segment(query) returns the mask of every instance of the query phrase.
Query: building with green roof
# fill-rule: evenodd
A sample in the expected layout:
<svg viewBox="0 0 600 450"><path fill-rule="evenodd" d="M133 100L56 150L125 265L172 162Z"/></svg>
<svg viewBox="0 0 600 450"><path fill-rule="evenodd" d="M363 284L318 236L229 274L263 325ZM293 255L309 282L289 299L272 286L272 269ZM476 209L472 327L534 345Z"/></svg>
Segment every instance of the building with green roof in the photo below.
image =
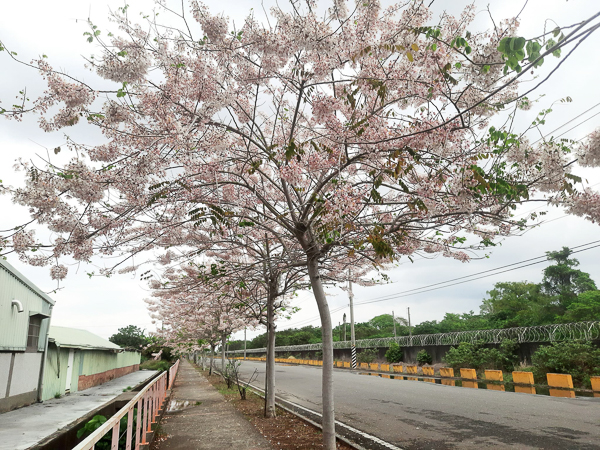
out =
<svg viewBox="0 0 600 450"><path fill-rule="evenodd" d="M86 389L114 379L139 369L141 355L139 351L124 349L115 344L88 331L73 328L50 326L49 341L45 371L43 381L44 390L41 400L46 400L57 395L62 395Z"/></svg>

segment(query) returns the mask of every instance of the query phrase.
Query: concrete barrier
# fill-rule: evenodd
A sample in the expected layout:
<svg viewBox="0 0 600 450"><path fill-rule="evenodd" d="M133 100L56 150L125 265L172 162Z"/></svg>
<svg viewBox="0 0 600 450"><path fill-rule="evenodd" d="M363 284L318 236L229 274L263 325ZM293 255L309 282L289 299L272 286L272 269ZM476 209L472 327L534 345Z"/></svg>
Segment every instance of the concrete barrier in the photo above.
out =
<svg viewBox="0 0 600 450"><path fill-rule="evenodd" d="M423 366L422 369L422 371L423 375L430 376L434 376L434 368L432 367Z"/></svg>
<svg viewBox="0 0 600 450"><path fill-rule="evenodd" d="M521 393L532 394L536 394L536 388L533 386L523 386L515 385L514 388L515 393Z"/></svg>
<svg viewBox="0 0 600 450"><path fill-rule="evenodd" d="M369 364L367 363L360 363L360 369L363 369L368 370L369 368Z"/></svg>
<svg viewBox="0 0 600 450"><path fill-rule="evenodd" d="M403 365L393 365L393 372L396 373L403 373Z"/></svg>
<svg viewBox="0 0 600 450"><path fill-rule="evenodd" d="M418 366L416 365L407 365L406 367L408 375L409 374L418 374Z"/></svg>
<svg viewBox="0 0 600 450"><path fill-rule="evenodd" d="M503 381L503 374L501 370L490 370L486 369L485 372L485 378L486 380L495 381Z"/></svg>
<svg viewBox="0 0 600 450"><path fill-rule="evenodd" d="M440 376L443 378L453 378L454 376L454 372L453 368L443 367L444 368L440 368L439 373L440 371Z"/></svg>
<svg viewBox="0 0 600 450"><path fill-rule="evenodd" d="M370 370L377 371L379 371L379 364L377 363L371 363L369 366Z"/></svg>
<svg viewBox="0 0 600 450"><path fill-rule="evenodd" d="M575 395L575 391L571 390L559 389L551 389L553 388L549 389L549 395L553 397L573 398L577 397Z"/></svg>
<svg viewBox="0 0 600 450"><path fill-rule="evenodd" d="M486 384L486 389L490 390L505 391L505 386L500 384L496 384L488 383L490 384Z"/></svg>
<svg viewBox="0 0 600 450"><path fill-rule="evenodd" d="M529 372L518 371L514 371L512 372L513 378L513 382L516 384L521 384L532 385L534 384L533 373Z"/></svg>
<svg viewBox="0 0 600 450"><path fill-rule="evenodd" d="M477 379L477 375L475 369L465 368L460 368L460 377L464 379L475 380Z"/></svg>
<svg viewBox="0 0 600 450"><path fill-rule="evenodd" d="M573 389L572 375L568 374L563 374L547 373L547 378L548 386L555 387Z"/></svg>
<svg viewBox="0 0 600 450"><path fill-rule="evenodd" d="M593 391L600 391L600 376L594 376L590 377L592 388Z"/></svg>
<svg viewBox="0 0 600 450"><path fill-rule="evenodd" d="M384 372L389 372L390 370L390 365L388 364L381 364L380 366L380 370Z"/></svg>
<svg viewBox="0 0 600 450"><path fill-rule="evenodd" d="M343 362L343 367L346 368L351 368L351 362Z"/></svg>
<svg viewBox="0 0 600 450"><path fill-rule="evenodd" d="M455 380L453 379L442 379L441 382L442 385L451 386L455 386Z"/></svg>
<svg viewBox="0 0 600 450"><path fill-rule="evenodd" d="M478 382L476 381L469 381L465 380L463 381L462 382L462 387L478 389ZM473 368L472 370L474 370Z"/></svg>

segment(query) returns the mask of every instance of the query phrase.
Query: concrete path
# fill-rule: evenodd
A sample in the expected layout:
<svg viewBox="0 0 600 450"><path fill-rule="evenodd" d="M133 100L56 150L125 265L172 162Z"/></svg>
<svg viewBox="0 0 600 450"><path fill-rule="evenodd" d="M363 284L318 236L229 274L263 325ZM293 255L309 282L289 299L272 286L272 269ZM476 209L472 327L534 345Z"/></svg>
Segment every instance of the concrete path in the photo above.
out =
<svg viewBox="0 0 600 450"><path fill-rule="evenodd" d="M558 398L547 396L448 386L432 383L390 379L362 375L337 368L334 372L336 419L343 423L407 450L434 449L438 450L455 449L557 449L600 450L600 398ZM317 412L321 412L321 367L293 366L276 364L276 395L281 398ZM243 361L241 368L242 375L248 377L255 369L259 369L259 378L254 384L263 386L265 363Z"/></svg>
<svg viewBox="0 0 600 450"><path fill-rule="evenodd" d="M26 449L93 410L105 404L123 393L123 388L134 387L154 375L156 371L142 370L125 375L98 386L74 393L61 398L48 400L42 403L38 403L2 414L0 414L0 450L19 450Z"/></svg>
<svg viewBox="0 0 600 450"><path fill-rule="evenodd" d="M174 385L170 403L167 410L160 423L161 433L167 434L167 438L157 446L157 450L238 449L272 449L271 445L245 417L230 404L225 401L223 396L209 383L207 379L186 360L182 358Z"/></svg>

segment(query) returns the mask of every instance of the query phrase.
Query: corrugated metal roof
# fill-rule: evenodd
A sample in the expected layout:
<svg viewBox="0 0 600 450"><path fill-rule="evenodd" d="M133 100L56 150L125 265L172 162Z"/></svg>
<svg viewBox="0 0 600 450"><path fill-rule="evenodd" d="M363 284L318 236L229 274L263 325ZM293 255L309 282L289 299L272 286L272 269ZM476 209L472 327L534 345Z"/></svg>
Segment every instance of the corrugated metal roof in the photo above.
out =
<svg viewBox="0 0 600 450"><path fill-rule="evenodd" d="M50 326L49 337L50 341L54 342L61 347L78 348L92 350L123 350L121 347L86 330L64 327L54 326Z"/></svg>
<svg viewBox="0 0 600 450"><path fill-rule="evenodd" d="M38 295L44 300L53 306L55 303L48 295L43 292L33 283L29 280L10 264L7 261L0 257L0 267L10 273L29 288L31 290Z"/></svg>

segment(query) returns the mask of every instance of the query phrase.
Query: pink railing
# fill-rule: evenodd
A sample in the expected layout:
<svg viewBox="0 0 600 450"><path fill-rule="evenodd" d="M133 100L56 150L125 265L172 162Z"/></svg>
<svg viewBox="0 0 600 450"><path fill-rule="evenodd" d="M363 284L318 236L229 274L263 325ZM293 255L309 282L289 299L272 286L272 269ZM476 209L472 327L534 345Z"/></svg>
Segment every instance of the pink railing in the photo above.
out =
<svg viewBox="0 0 600 450"><path fill-rule="evenodd" d="M168 389L171 389L179 366L179 360L177 360L175 364L171 366L171 368L169 370L169 382Z"/></svg>
<svg viewBox="0 0 600 450"><path fill-rule="evenodd" d="M96 443L102 439L112 428L111 450L118 450L118 446L120 434L120 420L127 414L126 445L126 450L134 449L139 450L141 445L148 445L147 436L152 430L152 426L156 421L166 399L167 391L171 389L179 366L179 360L169 368L168 373L164 372L145 387L129 402L107 421L72 450L93 450ZM134 412L136 408L135 444L132 440L134 431L133 420Z"/></svg>

